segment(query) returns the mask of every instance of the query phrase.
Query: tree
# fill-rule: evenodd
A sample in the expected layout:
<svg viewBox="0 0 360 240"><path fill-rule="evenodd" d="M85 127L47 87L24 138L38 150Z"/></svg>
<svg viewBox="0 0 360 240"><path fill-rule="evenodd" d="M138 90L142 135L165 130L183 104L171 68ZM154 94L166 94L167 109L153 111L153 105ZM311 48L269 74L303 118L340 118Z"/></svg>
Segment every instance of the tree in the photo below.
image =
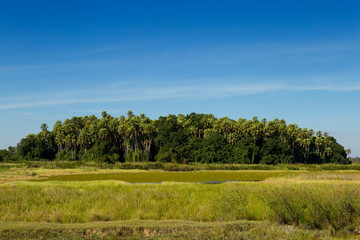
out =
<svg viewBox="0 0 360 240"><path fill-rule="evenodd" d="M318 131L315 135L313 129L300 128L295 124L287 125L285 120L276 119L269 121L255 117L251 120L240 118L236 121L226 117L218 119L211 114L195 114L197 113L162 116L156 120L152 120L143 114L138 116L129 110L127 116L113 117L104 110L99 120L95 115L73 118L55 122L52 132L48 130L47 124L41 124L39 134L30 134L23 138L16 147L0 155L4 160L17 158L24 159L53 159L57 153L57 159L86 160L96 160L108 162L123 161L156 161L186 163L193 161L198 162L244 163L251 164L264 163L268 164L285 163L349 163L347 156L351 150L346 150L325 132Z"/></svg>
<svg viewBox="0 0 360 240"><path fill-rule="evenodd" d="M350 155L351 153L351 149L346 149L345 151L347 155Z"/></svg>

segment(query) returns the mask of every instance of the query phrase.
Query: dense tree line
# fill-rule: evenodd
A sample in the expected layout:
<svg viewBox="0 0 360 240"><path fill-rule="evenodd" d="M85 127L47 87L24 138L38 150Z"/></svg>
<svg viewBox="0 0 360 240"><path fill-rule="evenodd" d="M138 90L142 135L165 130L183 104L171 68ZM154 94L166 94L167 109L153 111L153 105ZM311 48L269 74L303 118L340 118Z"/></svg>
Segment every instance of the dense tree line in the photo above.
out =
<svg viewBox="0 0 360 240"><path fill-rule="evenodd" d="M101 119L95 116L73 117L62 122L57 121L50 132L46 124L41 124L41 131L37 134L29 134L18 143L16 147L11 147L7 150L0 150L0 160L25 160L48 159L112 162L144 162L151 161L185 163L195 162L204 163L238 163L245 164L312 163L349 163L347 156L348 150L336 142L336 139L321 131L315 132L311 129L301 128L294 124L286 124L285 120L274 119L274 121L260 120L255 116L251 121L241 118L236 121L226 117L217 119L211 114L204 114L174 115L162 116L156 120L152 120L143 114L136 116L130 110L126 116L114 117L103 111Z"/></svg>

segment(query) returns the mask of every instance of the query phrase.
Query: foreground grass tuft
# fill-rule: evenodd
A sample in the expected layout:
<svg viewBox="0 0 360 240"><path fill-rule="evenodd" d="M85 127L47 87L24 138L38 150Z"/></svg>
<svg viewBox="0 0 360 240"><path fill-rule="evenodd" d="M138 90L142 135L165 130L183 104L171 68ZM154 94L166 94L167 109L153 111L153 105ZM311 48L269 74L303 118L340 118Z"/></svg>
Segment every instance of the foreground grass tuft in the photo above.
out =
<svg viewBox="0 0 360 240"><path fill-rule="evenodd" d="M55 239L59 240L66 239L205 239L270 239L327 239L331 236L328 231L324 231L300 229L289 226L282 226L271 224L267 222L242 221L228 222L208 222L204 223L185 221L143 221L138 220L134 221L99 222L80 224L60 224L38 223L7 223L0 227L0 239Z"/></svg>

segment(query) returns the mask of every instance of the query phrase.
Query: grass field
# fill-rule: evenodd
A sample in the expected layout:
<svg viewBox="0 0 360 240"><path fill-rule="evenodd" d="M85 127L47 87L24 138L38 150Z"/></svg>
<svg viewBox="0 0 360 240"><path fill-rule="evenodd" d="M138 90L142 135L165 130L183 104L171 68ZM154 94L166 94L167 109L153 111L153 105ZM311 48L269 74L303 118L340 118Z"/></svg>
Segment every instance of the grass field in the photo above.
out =
<svg viewBox="0 0 360 240"><path fill-rule="evenodd" d="M353 170L320 171L290 170L207 171L177 172L136 170L82 169L63 169L23 168L12 167L0 167L0 239L302 239L359 238L360 216L360 172ZM259 182L230 182L219 184L208 184L196 183L204 180L215 181L217 177L226 180L237 180L228 178L239 177L239 180L262 180ZM141 180L146 184L131 184ZM164 182L161 184L147 184L150 182ZM40 179L48 179L42 182L34 181ZM87 178L93 181L83 181Z"/></svg>
<svg viewBox="0 0 360 240"><path fill-rule="evenodd" d="M56 239L60 240L75 239L205 239L256 239L254 240L291 239L303 240L312 239L328 239L332 238L328 231L318 230L302 229L291 226L283 226L274 224L264 221L246 221L224 222L195 222L174 220L170 221L132 220L130 221L96 222L81 224L34 223L19 223L5 224L0 227L0 239L22 240L23 239ZM341 237L336 238L341 240Z"/></svg>
<svg viewBox="0 0 360 240"><path fill-rule="evenodd" d="M328 231L320 230L301 229L291 226L283 226L274 224L264 221L246 221L224 222L197 222L173 220L169 221L135 220L129 221L95 222L79 224L38 223L19 223L3 224L0 228L0 239L22 240L23 239L59 239L63 240L72 239L205 239L253 239L257 240L288 239L300 240L315 239L330 239L331 237Z"/></svg>

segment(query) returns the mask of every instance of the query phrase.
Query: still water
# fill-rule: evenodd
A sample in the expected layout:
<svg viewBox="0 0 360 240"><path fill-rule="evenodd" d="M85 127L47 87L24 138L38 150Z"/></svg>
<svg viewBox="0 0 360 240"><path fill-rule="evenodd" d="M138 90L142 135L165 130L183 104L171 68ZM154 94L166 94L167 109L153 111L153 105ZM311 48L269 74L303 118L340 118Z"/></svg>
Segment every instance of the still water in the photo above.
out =
<svg viewBox="0 0 360 240"><path fill-rule="evenodd" d="M115 180L133 183L151 183L174 182L190 182L213 183L213 184L231 181L262 181L268 178L283 177L295 174L283 171L265 171L261 172L245 171L204 171L182 172L172 172L150 171L130 172L106 173L80 174L51 176L37 181L88 181L111 180Z"/></svg>

